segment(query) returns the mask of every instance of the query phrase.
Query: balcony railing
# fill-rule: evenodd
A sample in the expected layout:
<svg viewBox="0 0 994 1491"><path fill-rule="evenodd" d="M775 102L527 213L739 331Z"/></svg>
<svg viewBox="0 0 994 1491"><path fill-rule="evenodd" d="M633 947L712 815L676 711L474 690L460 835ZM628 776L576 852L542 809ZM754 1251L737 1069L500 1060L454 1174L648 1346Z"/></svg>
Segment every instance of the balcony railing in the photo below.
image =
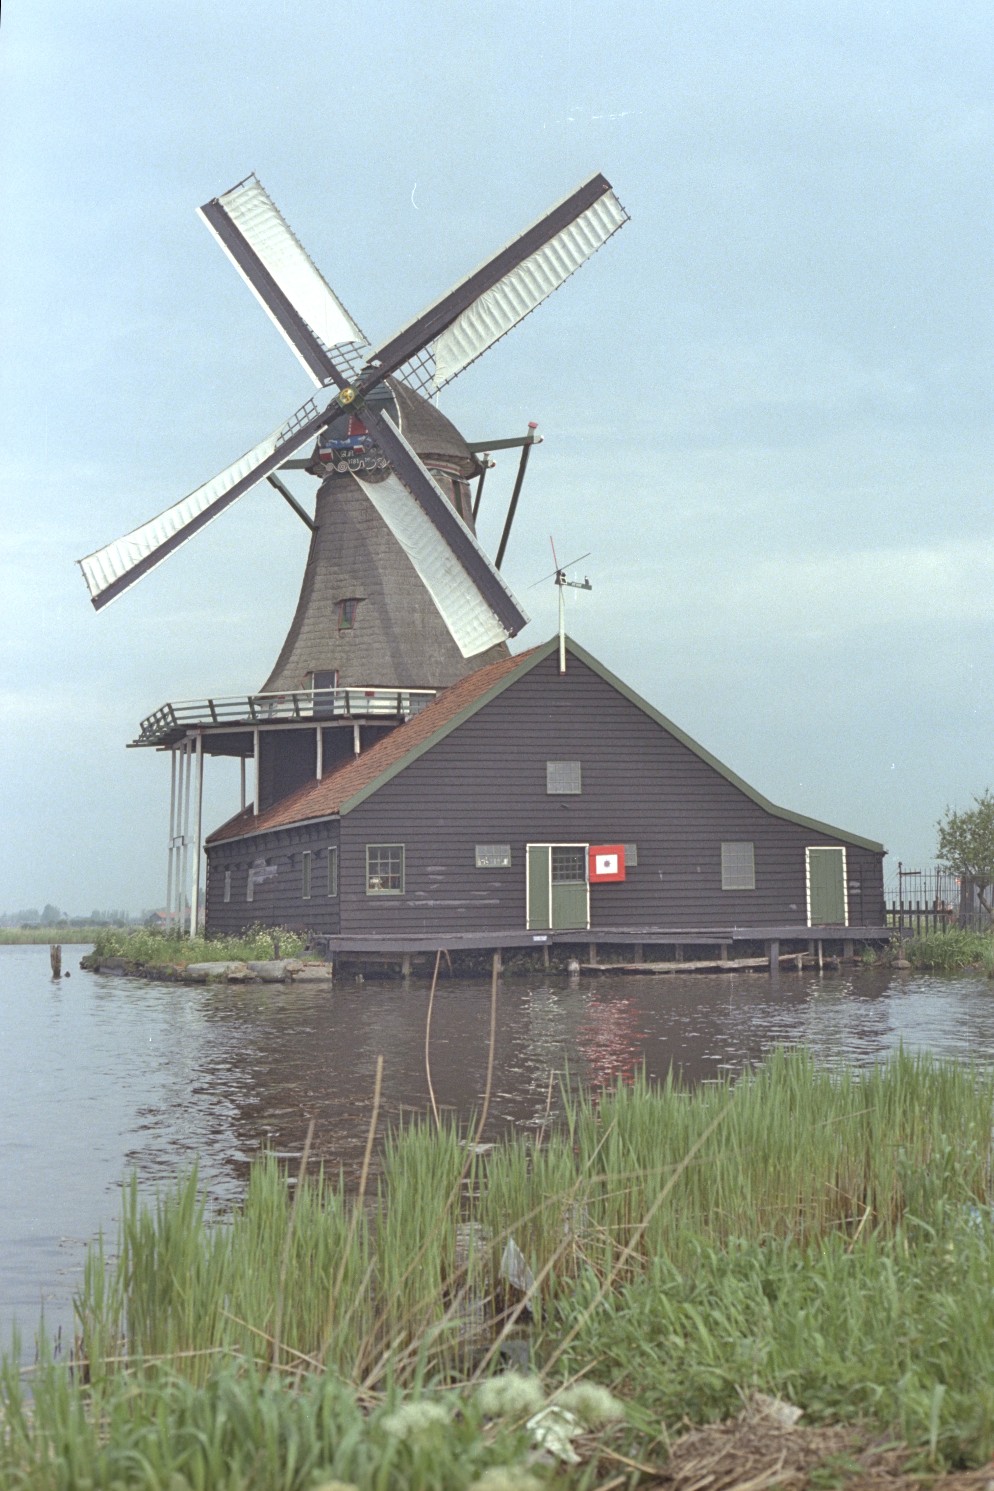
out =
<svg viewBox="0 0 994 1491"><path fill-rule="evenodd" d="M225 726L247 728L293 722L312 723L324 720L387 720L406 721L419 712L435 697L436 690L338 687L332 688L166 703L142 721L135 745L158 745L170 743L191 729Z"/></svg>

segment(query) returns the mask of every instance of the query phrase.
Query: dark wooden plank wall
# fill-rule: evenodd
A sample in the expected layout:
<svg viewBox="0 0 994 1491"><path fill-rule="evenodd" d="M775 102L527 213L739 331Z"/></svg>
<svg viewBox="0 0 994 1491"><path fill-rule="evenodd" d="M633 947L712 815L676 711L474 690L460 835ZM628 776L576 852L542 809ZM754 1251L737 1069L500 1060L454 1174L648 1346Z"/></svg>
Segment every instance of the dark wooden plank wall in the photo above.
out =
<svg viewBox="0 0 994 1491"><path fill-rule="evenodd" d="M253 923L303 928L331 935L340 932L340 896L327 896L327 856L329 847L338 847L340 829L336 819L323 824L307 825L294 830L278 830L252 838L219 844L209 850L206 899L206 928L209 936L237 933ZM255 886L253 902L246 901L249 869L258 858L264 858L268 868L276 873ZM302 852L306 849L312 853L312 896L306 902L302 897ZM230 902L223 902L225 871L229 867L232 873Z"/></svg>
<svg viewBox="0 0 994 1491"><path fill-rule="evenodd" d="M341 820L341 931L393 933L524 927L526 842L636 843L639 861L624 883L591 886L591 929L625 926L718 927L806 923L806 846L839 841L766 812L584 665L572 659L563 678L553 655ZM878 854L849 845L847 854L851 924L883 924L882 859ZM365 892L365 845L403 842L406 848L406 888L404 896L368 896ZM750 840L755 844L756 891L722 892L719 848L723 840ZM583 791L579 796L547 796L545 762L580 759ZM476 870L474 844L511 843L512 868Z"/></svg>

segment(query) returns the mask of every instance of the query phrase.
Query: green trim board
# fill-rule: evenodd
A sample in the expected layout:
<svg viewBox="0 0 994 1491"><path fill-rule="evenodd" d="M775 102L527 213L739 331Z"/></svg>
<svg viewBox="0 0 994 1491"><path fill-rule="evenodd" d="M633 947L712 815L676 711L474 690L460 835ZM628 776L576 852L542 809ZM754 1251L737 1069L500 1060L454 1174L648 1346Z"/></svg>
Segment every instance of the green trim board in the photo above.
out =
<svg viewBox="0 0 994 1491"><path fill-rule="evenodd" d="M883 844L774 804L634 691L577 643L567 637L566 650L760 807L778 818L881 854L885 852ZM490 688L388 767L376 778L339 805L339 816L344 817L488 704L556 652L559 638L554 636L548 643L531 651L523 660L520 667L511 670Z"/></svg>

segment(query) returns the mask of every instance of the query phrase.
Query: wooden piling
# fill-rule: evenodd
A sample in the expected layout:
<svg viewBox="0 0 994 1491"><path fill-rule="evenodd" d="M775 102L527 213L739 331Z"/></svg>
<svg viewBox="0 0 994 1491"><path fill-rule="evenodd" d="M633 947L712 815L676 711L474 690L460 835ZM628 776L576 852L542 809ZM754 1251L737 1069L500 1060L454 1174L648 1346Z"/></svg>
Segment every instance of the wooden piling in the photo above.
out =
<svg viewBox="0 0 994 1491"><path fill-rule="evenodd" d="M60 944L50 944L50 957L51 975L53 979L57 979L61 978L61 961L62 949Z"/></svg>

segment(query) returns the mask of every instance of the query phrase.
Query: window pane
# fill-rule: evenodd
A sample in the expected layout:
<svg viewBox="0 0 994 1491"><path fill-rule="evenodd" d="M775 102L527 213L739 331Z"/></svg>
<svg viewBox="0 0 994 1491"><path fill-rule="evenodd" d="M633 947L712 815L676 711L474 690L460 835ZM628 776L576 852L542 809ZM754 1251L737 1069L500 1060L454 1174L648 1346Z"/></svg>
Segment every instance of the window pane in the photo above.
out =
<svg viewBox="0 0 994 1491"><path fill-rule="evenodd" d="M303 851L302 856L302 898L309 899L311 895L311 864L312 856L311 851Z"/></svg>
<svg viewBox="0 0 994 1491"><path fill-rule="evenodd" d="M625 858L625 863L626 869L637 866L638 862L637 844L624 844Z"/></svg>
<svg viewBox="0 0 994 1491"><path fill-rule="evenodd" d="M577 795L581 793L581 765L579 761L547 761L547 794Z"/></svg>
<svg viewBox="0 0 994 1491"><path fill-rule="evenodd" d="M553 846L551 850L551 878L553 883L585 883L587 878L587 853L584 846Z"/></svg>
<svg viewBox="0 0 994 1491"><path fill-rule="evenodd" d="M721 850L722 890L755 890L754 846L752 842L722 842Z"/></svg>
<svg viewBox="0 0 994 1491"><path fill-rule="evenodd" d="M231 869L226 869L224 873L224 886L223 899L225 903L229 903L231 898Z"/></svg>
<svg viewBox="0 0 994 1491"><path fill-rule="evenodd" d="M330 846L328 850L328 880L327 893L329 897L337 896L338 892L338 846Z"/></svg>
<svg viewBox="0 0 994 1491"><path fill-rule="evenodd" d="M367 850L367 894L395 894L402 893L404 888L404 845L368 845Z"/></svg>
<svg viewBox="0 0 994 1491"><path fill-rule="evenodd" d="M477 844L475 848L475 864L477 868L503 868L511 866L511 853L510 846L506 844Z"/></svg>

